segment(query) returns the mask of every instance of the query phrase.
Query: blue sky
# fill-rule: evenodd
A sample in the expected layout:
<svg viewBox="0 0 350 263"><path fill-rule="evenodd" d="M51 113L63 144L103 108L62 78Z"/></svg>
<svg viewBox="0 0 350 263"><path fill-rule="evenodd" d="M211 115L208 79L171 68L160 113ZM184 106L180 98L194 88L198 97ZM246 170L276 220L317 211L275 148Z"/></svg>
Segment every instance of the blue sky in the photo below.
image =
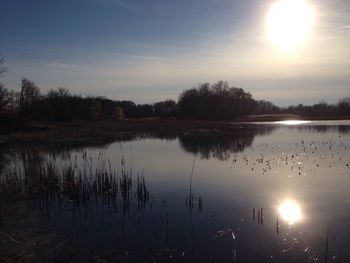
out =
<svg viewBox="0 0 350 263"><path fill-rule="evenodd" d="M0 52L6 59L8 73L1 81L10 89L19 89L21 77L26 77L36 82L43 92L53 88L65 86L75 93L86 95L102 95L114 99L130 99L139 103L152 102L168 98L176 99L181 91L199 83L216 81L221 79L229 81L231 85L241 87L250 92L257 98L270 100L280 105L300 103L313 103L323 100L331 102L350 94L350 54L349 50L350 38L350 1L332 0L311 1L317 12L317 19L312 37L300 50L291 55L282 54L273 48L264 35L264 23L269 6L275 1L249 0L179 0L173 1L159 0L0 0Z"/></svg>

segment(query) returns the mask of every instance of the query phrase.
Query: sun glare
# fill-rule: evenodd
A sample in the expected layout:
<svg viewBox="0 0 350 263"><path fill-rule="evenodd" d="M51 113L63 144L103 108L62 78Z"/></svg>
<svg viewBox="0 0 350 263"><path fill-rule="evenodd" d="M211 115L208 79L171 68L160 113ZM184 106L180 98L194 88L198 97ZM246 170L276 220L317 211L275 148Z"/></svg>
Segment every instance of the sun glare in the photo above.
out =
<svg viewBox="0 0 350 263"><path fill-rule="evenodd" d="M288 125L298 125L310 123L312 121L302 120L286 120L284 121L278 121L274 122L277 124Z"/></svg>
<svg viewBox="0 0 350 263"><path fill-rule="evenodd" d="M272 4L267 16L266 25L267 34L270 41L279 48L285 51L292 51L306 41L311 32L314 22L315 11L311 4L310 4L305 0L278 0Z"/></svg>
<svg viewBox="0 0 350 263"><path fill-rule="evenodd" d="M288 199L281 203L278 208L278 211L283 220L284 220L290 225L292 225L302 219L302 214L300 206L296 201L290 200Z"/></svg>

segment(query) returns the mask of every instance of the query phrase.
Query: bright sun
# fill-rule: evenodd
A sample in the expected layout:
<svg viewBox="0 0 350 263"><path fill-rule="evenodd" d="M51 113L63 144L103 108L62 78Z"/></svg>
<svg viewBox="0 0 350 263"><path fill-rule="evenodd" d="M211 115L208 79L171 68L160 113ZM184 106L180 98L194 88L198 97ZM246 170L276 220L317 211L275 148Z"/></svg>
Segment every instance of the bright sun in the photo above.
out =
<svg viewBox="0 0 350 263"><path fill-rule="evenodd" d="M276 46L285 51L290 51L295 49L305 41L309 35L313 26L315 13L313 7L305 0L277 0L271 7L268 13L266 24L267 33L268 37Z"/></svg>

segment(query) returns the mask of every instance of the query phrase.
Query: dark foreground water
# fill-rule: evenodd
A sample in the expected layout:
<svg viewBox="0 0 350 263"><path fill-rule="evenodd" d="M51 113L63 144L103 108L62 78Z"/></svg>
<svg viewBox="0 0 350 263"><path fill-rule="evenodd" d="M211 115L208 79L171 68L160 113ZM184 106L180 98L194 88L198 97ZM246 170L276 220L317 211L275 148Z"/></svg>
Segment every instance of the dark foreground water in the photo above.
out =
<svg viewBox="0 0 350 263"><path fill-rule="evenodd" d="M14 225L6 218L0 226L1 233L25 232L29 229L38 235L46 235L52 247L37 258L43 261L100 262L327 262L350 262L350 121L333 122L314 122L291 125L269 123L252 125L238 124L237 131L228 136L204 131L200 133L166 138L137 138L126 141L65 145L42 145L6 148L1 149L1 191L5 192L9 185L16 185L16 191L24 192L32 191L23 211L22 224ZM41 163L45 163L59 174L55 181L55 194L48 193L51 188L39 180L32 186L24 178ZM5 241L6 251L2 251L2 258L9 256L12 241ZM41 191L30 190L39 185ZM17 180L8 179L11 175L16 176ZM96 181L96 176L103 178Z"/></svg>

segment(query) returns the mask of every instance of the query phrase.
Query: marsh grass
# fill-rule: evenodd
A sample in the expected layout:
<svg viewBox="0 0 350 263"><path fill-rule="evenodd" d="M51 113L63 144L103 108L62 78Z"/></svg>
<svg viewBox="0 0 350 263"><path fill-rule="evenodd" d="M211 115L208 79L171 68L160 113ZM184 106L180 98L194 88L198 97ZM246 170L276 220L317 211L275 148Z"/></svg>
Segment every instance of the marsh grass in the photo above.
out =
<svg viewBox="0 0 350 263"><path fill-rule="evenodd" d="M88 224L89 220L102 212L109 215L120 212L123 219L128 214L131 208L135 209L135 213L140 215L154 197L150 195L143 172L133 175L132 162L128 166L123 154L118 171L114 170L111 162L106 160L103 151L95 157L89 156L85 151L77 155L72 156L69 154L68 158L63 161L55 156L43 158L36 152L32 151L31 153L22 152L20 162L17 155L0 174L0 211L1 219L5 219L3 225L0 219L0 260L13 258L24 259L30 258L43 262L57 254L63 257L73 257L79 254L83 256L81 251L71 247L50 232L50 227L41 228L44 226L50 226L60 222L66 213L71 213L79 224ZM16 208L18 203L22 207L19 212ZM131 215L136 216L133 211Z"/></svg>
<svg viewBox="0 0 350 263"><path fill-rule="evenodd" d="M133 179L132 166L127 170L124 155L121 159L120 172L115 172L110 161L106 161L103 153L99 153L96 161L84 151L79 159L76 155L66 163L60 163L54 158L43 160L34 154L29 158L23 158L22 164L18 162L4 170L0 177L0 195L5 197L24 196L28 199L39 203L40 206L49 208L54 205L59 207L65 202L74 202L74 205L81 206L85 206L102 204L116 211L121 207L124 212L126 212L134 200L139 208L145 208L149 200L149 195L143 173L139 174Z"/></svg>

